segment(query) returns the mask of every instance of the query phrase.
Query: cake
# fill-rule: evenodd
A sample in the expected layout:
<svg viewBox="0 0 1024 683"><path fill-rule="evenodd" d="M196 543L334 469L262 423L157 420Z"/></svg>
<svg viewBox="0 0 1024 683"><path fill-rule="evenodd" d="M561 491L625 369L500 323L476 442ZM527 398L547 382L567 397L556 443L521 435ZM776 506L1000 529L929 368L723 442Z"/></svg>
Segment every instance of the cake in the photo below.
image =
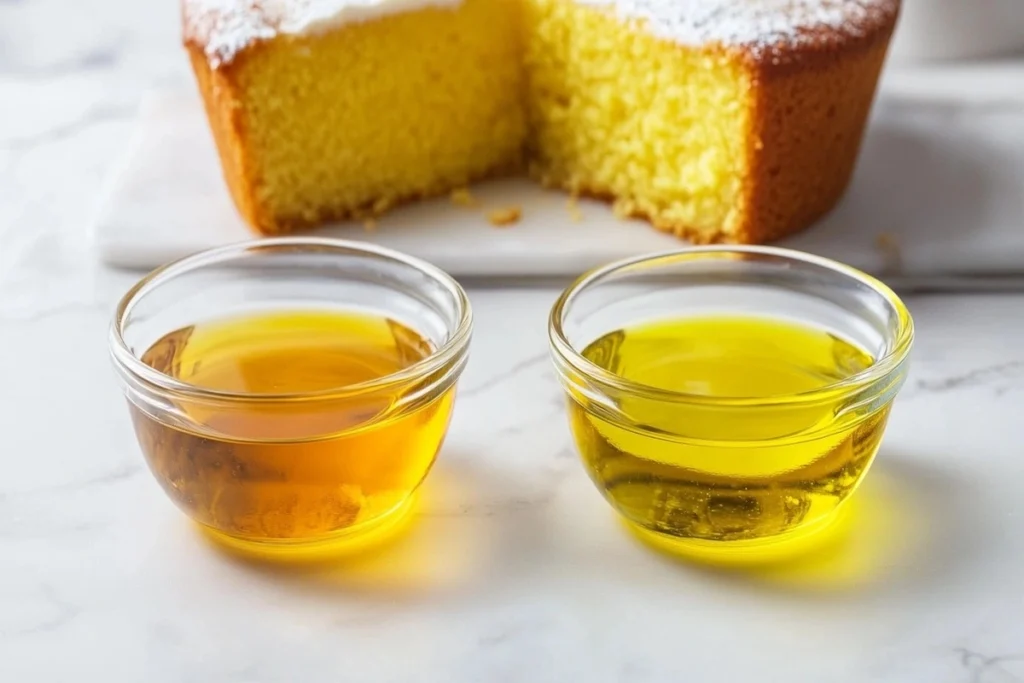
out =
<svg viewBox="0 0 1024 683"><path fill-rule="evenodd" d="M611 201L618 215L643 217L656 227L696 242L763 243L805 228L834 207L850 181L899 7L899 0L183 0L184 37L229 188L241 215L261 234L285 233L335 220L373 217L402 202L453 192L479 179L525 172L544 185Z"/></svg>

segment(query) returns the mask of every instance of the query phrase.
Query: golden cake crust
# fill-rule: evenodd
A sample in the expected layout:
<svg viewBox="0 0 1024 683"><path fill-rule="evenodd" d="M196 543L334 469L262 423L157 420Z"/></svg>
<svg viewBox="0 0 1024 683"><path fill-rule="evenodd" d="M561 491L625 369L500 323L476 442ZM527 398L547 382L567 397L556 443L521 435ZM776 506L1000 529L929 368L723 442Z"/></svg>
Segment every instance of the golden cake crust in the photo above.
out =
<svg viewBox="0 0 1024 683"><path fill-rule="evenodd" d="M275 217L263 209L255 196L259 183L256 174L257 165L253 161L236 94L237 90L230 68L216 69L212 67L201 46L194 43L185 43L197 82L220 161L224 178L237 209L247 223L261 233L268 234L277 232Z"/></svg>
<svg viewBox="0 0 1024 683"><path fill-rule="evenodd" d="M854 35L822 30L780 58L773 53L747 53L755 75L755 100L750 135L754 143L749 146L749 173L744 183L747 210L746 227L740 242L769 242L805 228L832 210L850 185L890 40L896 24L898 4L894 3L891 12L878 16L878 21Z"/></svg>

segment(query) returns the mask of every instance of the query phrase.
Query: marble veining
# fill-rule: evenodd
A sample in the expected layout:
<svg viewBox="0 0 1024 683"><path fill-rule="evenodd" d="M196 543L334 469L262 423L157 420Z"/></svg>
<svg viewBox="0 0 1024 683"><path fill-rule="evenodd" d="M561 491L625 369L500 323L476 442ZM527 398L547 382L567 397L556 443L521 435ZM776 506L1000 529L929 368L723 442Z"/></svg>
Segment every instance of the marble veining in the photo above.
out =
<svg viewBox="0 0 1024 683"><path fill-rule="evenodd" d="M991 656L970 650L966 648L956 648L956 652L960 655L960 661L962 665L970 674L972 683L982 683L986 681L996 681L1001 680L1009 682L1021 681L1020 675L1024 673L1024 654L1015 654L999 656Z"/></svg>
<svg viewBox="0 0 1024 683"><path fill-rule="evenodd" d="M175 2L49 0L0 2L0 454L0 681L217 682L554 682L809 681L816 683L1006 683L1024 679L1024 514L1019 503L1024 470L1024 424L1019 417L1024 375L1022 294L909 296L920 334L910 379L897 405L879 460L856 500L863 504L850 538L823 554L817 571L746 574L682 565L644 550L623 533L578 463L546 347L546 318L558 287L471 286L478 327L448 440L423 493L419 518L406 535L374 555L335 565L296 568L252 565L213 550L166 500L145 469L107 359L106 334L114 303L138 275L100 268L91 256L87 225L130 134L142 92L159 84L190 83L179 45Z"/></svg>
<svg viewBox="0 0 1024 683"><path fill-rule="evenodd" d="M918 390L924 392L951 392L959 389L995 386L994 391L997 396L1003 395L1012 388L1018 388L1024 375L1024 360L1011 360L993 365L980 367L959 373L935 379L919 379L913 386Z"/></svg>
<svg viewBox="0 0 1024 683"><path fill-rule="evenodd" d="M135 107L110 107L101 105L85 113L79 118L68 123L56 126L33 135L4 140L0 144L0 148L12 152L23 152L45 144L53 143L77 134L85 128L107 121L122 121L131 120L135 113Z"/></svg>
<svg viewBox="0 0 1024 683"><path fill-rule="evenodd" d="M517 362L484 380L479 384L462 389L461 396L464 398L474 396L500 388L505 382L518 376L522 373L550 361L550 355L546 350L537 353Z"/></svg>

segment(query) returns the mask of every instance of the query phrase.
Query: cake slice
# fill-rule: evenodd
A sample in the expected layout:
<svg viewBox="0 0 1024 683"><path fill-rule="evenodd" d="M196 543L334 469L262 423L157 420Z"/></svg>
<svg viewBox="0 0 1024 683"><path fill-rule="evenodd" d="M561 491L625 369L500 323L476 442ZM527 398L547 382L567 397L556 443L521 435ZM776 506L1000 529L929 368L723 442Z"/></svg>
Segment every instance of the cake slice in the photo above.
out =
<svg viewBox="0 0 1024 683"><path fill-rule="evenodd" d="M896 0L528 0L526 27L531 173L543 183L576 193L611 199L618 214L645 217L657 227L698 243L719 242L760 243L806 228L835 205L850 181L899 7Z"/></svg>
<svg viewBox="0 0 1024 683"><path fill-rule="evenodd" d="M520 4L504 0L183 0L185 39L232 197L245 220L263 234L283 233L333 220L371 217L402 201L445 193L472 181L520 168L525 133Z"/></svg>

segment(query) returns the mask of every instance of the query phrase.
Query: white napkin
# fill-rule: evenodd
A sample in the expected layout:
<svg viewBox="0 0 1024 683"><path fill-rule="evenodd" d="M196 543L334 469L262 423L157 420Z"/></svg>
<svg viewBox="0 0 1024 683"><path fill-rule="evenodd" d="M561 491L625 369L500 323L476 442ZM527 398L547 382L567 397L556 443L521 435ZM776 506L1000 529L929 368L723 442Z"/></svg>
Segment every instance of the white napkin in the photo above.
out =
<svg viewBox="0 0 1024 683"><path fill-rule="evenodd" d="M913 283L956 281L963 276L1024 275L1024 71L1002 79L914 77L890 76L877 105L853 184L841 205L818 225L782 245L828 256L875 273ZM481 207L461 208L444 198L400 208L381 219L375 232L367 232L361 223L328 227L322 234L376 242L424 258L458 276L527 276L572 275L615 259L681 246L678 241L639 222L619 220L601 203L581 201L576 219L564 195L544 191L521 179L486 183L472 190ZM110 265L149 268L202 249L251 238L229 199L198 98L191 91L157 94L144 104L137 136L100 212L94 234L99 257ZM514 226L498 229L486 222L486 210L514 206L523 208L523 219ZM989 87L980 95L976 86L984 81Z"/></svg>

